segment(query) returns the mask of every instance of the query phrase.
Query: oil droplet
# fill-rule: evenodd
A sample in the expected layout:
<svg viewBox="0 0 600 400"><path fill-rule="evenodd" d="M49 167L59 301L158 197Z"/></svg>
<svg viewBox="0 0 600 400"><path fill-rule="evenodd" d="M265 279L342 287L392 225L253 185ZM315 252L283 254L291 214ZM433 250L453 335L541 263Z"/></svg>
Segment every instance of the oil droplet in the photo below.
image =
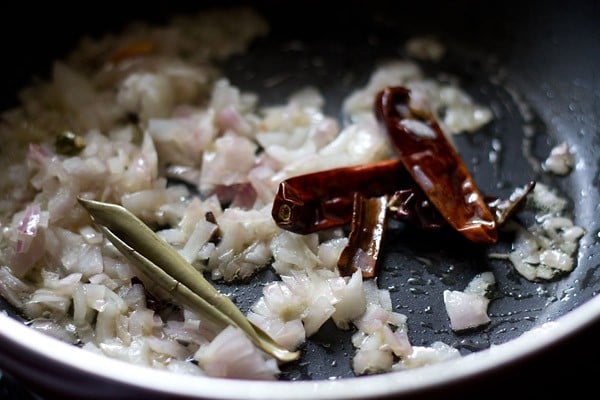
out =
<svg viewBox="0 0 600 400"><path fill-rule="evenodd" d="M490 163L494 164L499 162L500 156L502 149L502 145L501 141L497 138L493 138L491 144L492 150L489 152L488 157Z"/></svg>
<svg viewBox="0 0 600 400"><path fill-rule="evenodd" d="M502 150L502 143L499 138L494 138L491 143L492 147L493 150L498 152Z"/></svg>
<svg viewBox="0 0 600 400"><path fill-rule="evenodd" d="M456 279L455 279L448 275L444 275L440 280L441 282L446 285L451 286L456 284Z"/></svg>
<svg viewBox="0 0 600 400"><path fill-rule="evenodd" d="M414 278L412 277L407 279L407 283L413 285L417 285L422 286L426 283L420 278Z"/></svg>
<svg viewBox="0 0 600 400"><path fill-rule="evenodd" d="M473 351L478 351L483 350L489 347L489 343L482 342L470 340L468 339L463 339L459 341L459 346L468 350Z"/></svg>
<svg viewBox="0 0 600 400"><path fill-rule="evenodd" d="M533 294L523 293L510 293L509 295L516 300L528 299L529 298L533 297Z"/></svg>
<svg viewBox="0 0 600 400"><path fill-rule="evenodd" d="M502 189L506 188L510 186L508 182L502 180L498 180L496 184L496 188L501 189Z"/></svg>
<svg viewBox="0 0 600 400"><path fill-rule="evenodd" d="M574 287L570 287L570 288L565 289L562 293L561 301L565 301L569 300L574 293L572 293L575 289Z"/></svg>
<svg viewBox="0 0 600 400"><path fill-rule="evenodd" d="M427 295L428 293L425 291L421 289L417 288L410 288L409 290L412 294L419 295L423 295L423 294Z"/></svg>
<svg viewBox="0 0 600 400"><path fill-rule="evenodd" d="M430 323L426 322L421 321L423 322L420 323L421 327L431 329L433 329L433 327Z"/></svg>
<svg viewBox="0 0 600 400"><path fill-rule="evenodd" d="M550 296L546 302L546 305L552 304L553 303L559 300L558 299L556 296Z"/></svg>
<svg viewBox="0 0 600 400"><path fill-rule="evenodd" d="M536 289L536 293L541 296L546 297L550 296L549 295L549 293L547 289L541 286L538 286Z"/></svg>
<svg viewBox="0 0 600 400"><path fill-rule="evenodd" d="M488 158L490 163L494 164L498 162L498 153L490 150Z"/></svg>

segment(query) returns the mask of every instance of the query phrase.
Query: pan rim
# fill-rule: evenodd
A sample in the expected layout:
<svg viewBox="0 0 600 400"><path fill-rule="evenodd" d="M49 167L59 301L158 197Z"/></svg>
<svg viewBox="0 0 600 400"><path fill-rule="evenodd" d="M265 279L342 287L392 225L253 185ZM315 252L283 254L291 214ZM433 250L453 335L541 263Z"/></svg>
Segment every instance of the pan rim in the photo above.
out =
<svg viewBox="0 0 600 400"><path fill-rule="evenodd" d="M183 375L136 365L94 353L74 346L34 330L5 314L0 313L0 348L4 354L0 356L0 367L18 378L26 379L32 367L55 383L41 389L58 391L68 395L66 388L74 386L64 385L64 377L79 390L88 391L96 398L100 395L98 385L86 385L86 378L100 379L110 383L116 383L135 391L143 390L155 395L176 395L199 399L279 399L283 389L288 399L348 399L362 399L393 395L408 395L474 377L525 359L583 329L600 318L600 297L595 297L553 321L541 325L512 340L460 358L416 369L362 377L308 381L254 381ZM107 397L114 392L114 388L106 392Z"/></svg>

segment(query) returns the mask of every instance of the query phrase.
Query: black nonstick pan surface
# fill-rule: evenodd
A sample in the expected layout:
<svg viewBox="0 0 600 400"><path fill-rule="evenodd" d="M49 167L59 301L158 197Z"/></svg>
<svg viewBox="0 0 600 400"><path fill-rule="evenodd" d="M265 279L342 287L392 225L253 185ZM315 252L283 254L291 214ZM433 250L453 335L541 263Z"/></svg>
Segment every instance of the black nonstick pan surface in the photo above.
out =
<svg viewBox="0 0 600 400"><path fill-rule="evenodd" d="M533 178L558 189L569 200L575 223L585 228L574 272L550 282L531 283L514 271L508 262L488 259L486 252L452 236L415 230L395 224L386 238L378 286L389 289L397 311L407 315L412 345L429 345L438 339L458 349L465 355L513 340L533 328L558 319L591 302L600 289L600 192L599 187L600 111L600 6L595 2L433 2L409 4L402 2L290 2L264 1L251 4L271 21L271 35L256 42L247 54L234 57L222 67L234 85L259 93L264 105L280 103L293 91L307 83L320 89L326 99L326 113L342 118L341 101L352 89L364 85L377 62L405 56L403 42L416 35L433 35L448 48L441 62L420 64L429 75L447 74L456 78L475 100L492 108L496 118L474 135L457 135L455 144L483 192L504 196ZM66 54L80 34L96 34L117 29L132 19L147 19L159 22L171 13L192 11L211 4L184 4L120 8L108 3L94 3L61 11L31 12L21 5L2 14L24 22L15 30L2 27L3 56L0 103L5 108L15 104L17 90L28 83L33 73L43 77L52 60ZM483 374L474 374L435 386L424 380L423 385L407 394L429 397L485 393L489 384L503 385L527 382L527 376L542 375L546 385L553 385L551 373L566 374L583 355L593 360L600 356L594 337L600 334L599 316L591 313L564 338L555 341L549 349L525 355ZM349 356L354 352L350 339L352 332L341 332L328 323L305 344L301 361L283 366L282 381L354 379ZM498 289L488 311L493 322L483 329L457 334L450 330L441 294L446 289L462 290L477 272L494 271ZM46 393L66 395L82 385L63 381L74 376L74 372L43 371L22 361L30 354L11 350L0 341L0 367L20 381L33 383L43 397ZM566 178L544 173L538 168L553 146L565 140L574 150L577 165ZM262 284L276 278L267 270L239 287L215 283L223 292L230 293L244 311L260 296ZM52 379L39 379L53 373L64 382L60 387L51 385ZM93 380L100 388L95 394L102 398L106 381ZM501 240L497 251L509 250L510 240ZM14 311L0 299L0 308L14 316ZM489 162L489 154L495 150L498 162ZM392 387L390 395L407 393ZM142 393L152 393L152 388L142 388Z"/></svg>

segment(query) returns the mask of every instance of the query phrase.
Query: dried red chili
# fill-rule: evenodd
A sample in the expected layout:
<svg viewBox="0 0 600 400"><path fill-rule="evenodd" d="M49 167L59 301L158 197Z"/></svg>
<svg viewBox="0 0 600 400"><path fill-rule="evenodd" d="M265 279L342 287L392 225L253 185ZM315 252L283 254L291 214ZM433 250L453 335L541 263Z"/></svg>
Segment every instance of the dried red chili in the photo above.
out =
<svg viewBox="0 0 600 400"><path fill-rule="evenodd" d="M402 87L391 87L379 93L375 101L375 109L378 120L382 123L396 146L400 159L350 167L339 168L294 177L281 182L273 204L272 217L281 228L302 234L342 226L352 222L349 240L338 261L339 274L346 276L360 268L365 279L376 276L379 254L389 217L426 229L451 227L473 242L490 244L497 242L497 229L520 208L528 194L535 185L534 181L516 191L506 200L482 196L473 179L457 152L447 140L433 116L410 108L410 91Z"/></svg>
<svg viewBox="0 0 600 400"><path fill-rule="evenodd" d="M374 197L368 198L358 193L355 193L351 229L347 246L343 250L338 260L338 268L341 276L348 276L357 270L361 270L363 278L367 279L375 277L377 273L377 265L387 223L387 205L388 201L387 196Z"/></svg>
<svg viewBox="0 0 600 400"><path fill-rule="evenodd" d="M425 229L433 229L449 226L446 221L429 201L425 193L421 190L408 173L400 160L387 160L358 166L339 168L297 176L281 182L273 203L272 216L279 227L300 234L305 234L347 225L351 222L353 214L353 195L358 192L365 197L377 197L389 194L388 210L391 218ZM504 200L489 196L484 198L498 225L503 224L519 207L533 187L533 181L510 199Z"/></svg>
<svg viewBox="0 0 600 400"><path fill-rule="evenodd" d="M473 242L490 244L496 242L498 237L496 222L476 184L454 147L448 141L433 116L410 108L410 91L403 87L390 87L381 91L376 97L374 105L377 118L384 127L392 140L403 164L414 180L424 192L429 200L452 227Z"/></svg>
<svg viewBox="0 0 600 400"><path fill-rule="evenodd" d="M354 193L358 192L367 197L376 197L391 193L400 188L410 188L414 186L413 180L398 160L388 160L370 164L339 168L293 177L281 182L274 200L272 211L272 216L279 227L296 233L305 234L345 225L351 222Z"/></svg>
<svg viewBox="0 0 600 400"><path fill-rule="evenodd" d="M520 210L523 206L529 193L534 189L536 182L531 180L528 184L521 188L517 188L510 196L508 199L495 198L486 196L486 201L490 210L491 210L498 225L502 225L516 212Z"/></svg>
<svg viewBox="0 0 600 400"><path fill-rule="evenodd" d="M390 198L388 205L388 209L391 218L405 222L423 229L436 229L448 226L447 222L437 210L429 201L421 189L416 187L415 188L399 190L394 193ZM518 211L522 208L528 195L535 186L535 181L531 181L523 187L515 190L508 199L503 199L491 196L484 196L484 199L496 222L497 226L501 226Z"/></svg>

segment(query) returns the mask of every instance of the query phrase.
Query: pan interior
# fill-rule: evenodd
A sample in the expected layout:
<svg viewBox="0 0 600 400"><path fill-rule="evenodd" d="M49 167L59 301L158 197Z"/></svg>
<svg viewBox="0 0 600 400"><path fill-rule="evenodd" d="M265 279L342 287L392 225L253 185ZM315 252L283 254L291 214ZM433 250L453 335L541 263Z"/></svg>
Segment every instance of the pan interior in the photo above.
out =
<svg viewBox="0 0 600 400"><path fill-rule="evenodd" d="M598 238L599 176L597 154L600 149L599 121L598 78L592 71L595 60L586 58L576 50L597 45L597 39L565 28L558 5L552 3L538 15L535 2L516 17L498 6L470 5L468 11L436 3L443 18L436 18L419 7L380 2L365 9L352 2L345 8L335 1L326 6L311 1L298 5L277 6L276 2L259 2L258 7L273 23L271 35L258 41L246 55L236 56L222 67L232 83L243 89L259 93L264 105L279 103L295 90L305 85L317 86L326 99L326 113L344 118L340 111L341 101L353 88L364 85L375 65L383 60L405 56L402 44L413 35L434 34L448 49L447 56L439 63L425 63L421 65L429 76L452 76L479 102L493 108L496 118L474 135L457 135L455 144L483 192L506 196L515 187L534 179L559 189L560 194L570 199L575 223L585 228L587 233L581 242L577 268L570 274L552 282L532 283L519 276L507 262L490 260L484 251L447 236L418 232L398 224L390 230L384 245L385 254L378 282L379 287L389 289L397 311L407 315L411 340L414 345L427 345L439 340L456 347L465 355L513 339L532 328L562 316L590 299L598 292L600 256ZM327 379L331 377L352 377L350 357L354 350L350 341L351 332L338 331L332 324L327 324L304 346L302 361L284 366L282 380ZM463 289L474 275L483 271L494 271L499 291L488 309L493 323L483 329L457 334L450 330L442 298L444 289ZM568 177L557 177L536 171L532 158L524 156L524 148L531 151L534 161L541 162L553 146L565 140L576 152L577 166ZM275 279L271 272L265 270L249 283L236 288L216 282L221 291L231 294L245 311L261 295L262 283ZM584 8L572 12L581 22L576 29L597 31ZM55 54L42 54L25 61L37 73L38 57L55 58ZM498 162L490 163L488 157L501 144ZM14 80L6 86L24 83L26 78L22 71ZM505 237L498 246L498 250L508 250L510 241ZM556 48L566 49L568 57L557 54ZM3 301L0 306L15 315ZM2 99L8 106L14 99ZM95 23L89 29L100 29Z"/></svg>

